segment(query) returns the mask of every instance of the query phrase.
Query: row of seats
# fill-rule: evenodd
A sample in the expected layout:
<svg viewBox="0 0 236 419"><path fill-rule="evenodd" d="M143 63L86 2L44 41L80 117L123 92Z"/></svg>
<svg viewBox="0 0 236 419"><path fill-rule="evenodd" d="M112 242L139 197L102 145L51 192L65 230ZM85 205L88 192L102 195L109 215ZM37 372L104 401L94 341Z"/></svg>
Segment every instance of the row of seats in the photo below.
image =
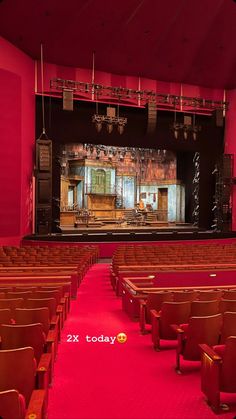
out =
<svg viewBox="0 0 236 419"><path fill-rule="evenodd" d="M15 247L13 246L4 246L0 248L0 266L4 267L13 266L23 266L27 265L30 266L38 266L43 265L48 266L68 264L76 264L81 269L83 264L90 263L95 263L98 257L99 251L98 246L23 246Z"/></svg>
<svg viewBox="0 0 236 419"><path fill-rule="evenodd" d="M0 248L2 271L0 275L0 408L0 417L6 419L46 419L47 413L48 387L52 384L53 370L62 329L69 312L72 287L72 272L78 269L78 284L92 263L97 260L98 254L97 248L88 246L80 247L61 248L46 247L36 247L27 246L18 248L10 247ZM12 263L7 266L6 259Z"/></svg>
<svg viewBox="0 0 236 419"><path fill-rule="evenodd" d="M236 244L222 244L182 244L153 246L149 245L126 245L118 247L115 252L112 259L112 269L117 275L117 270L119 266L146 265L183 265L212 264L234 264L236 255Z"/></svg>
<svg viewBox="0 0 236 419"><path fill-rule="evenodd" d="M150 319L147 318L147 300L140 300L140 323L142 335L148 333L147 323L150 323L152 343L156 351L160 351L162 347L166 347L166 341L170 340L175 341L176 351L176 373L181 374L185 371L181 365L181 360L192 361L201 361L201 371L202 389L210 405L215 412L220 412L221 405L220 400L220 392L236 392L236 364L235 360L236 346L236 300L186 301L164 301L155 309L149 308ZM226 311L222 313L215 313L217 306L225 302L234 304L234 311ZM172 293L165 292L171 299L173 297ZM146 323L143 325L143 315Z"/></svg>
<svg viewBox="0 0 236 419"><path fill-rule="evenodd" d="M204 316L213 315L219 313L223 313L226 311L231 311L236 312L236 290L216 290L214 291L194 291L156 292L147 294L146 299L140 299L140 329L142 333L146 330L146 325L151 323L151 310L155 310L158 312L161 310L163 305L171 310L176 314L182 310L186 310L187 316Z"/></svg>
<svg viewBox="0 0 236 419"><path fill-rule="evenodd" d="M46 418L48 392L48 388L52 383L54 364L61 333L69 308L69 293L64 293L63 287L52 289L31 287L13 291L4 290L5 297L10 297L16 293L18 298L0 298L0 368L2 372L0 380L0 416L7 419L30 417L35 414L42 419ZM21 367L23 362L24 371Z"/></svg>
<svg viewBox="0 0 236 419"><path fill-rule="evenodd" d="M235 359L236 347L236 290L235 286L216 289L187 289L158 291L158 288L154 293L153 275L145 274L141 270L124 275L125 282L119 274L119 267L127 261L131 263L133 259L141 265L147 265L147 259L154 260L153 255L157 255L160 250L162 251L164 246L154 250L142 245L139 250L135 246L126 253L122 247L111 268L111 283L118 296L122 294L123 308L130 302L135 303L140 302L140 311L139 322L141 333L145 334L151 332L152 343L156 351L160 351L165 345L168 340L174 341L176 349L176 372L180 374L185 372L181 360L201 361L201 388L206 397L209 404L216 413L220 412L221 407L220 392L236 392L236 363ZM182 245L174 255L170 253L166 264L171 264L173 260L179 263L195 263L205 261L201 254L202 249L194 251L195 246L187 249ZM211 260L220 260L220 253L228 252L227 245L219 250L217 245L217 249L211 248L209 253L205 246L207 264ZM127 295L129 280L136 285L133 299L131 290ZM231 258L236 250L236 246L231 246ZM190 262L189 252L195 253ZM120 278L121 287L117 293ZM218 254L214 256L214 250L217 250ZM229 259L222 257L223 262ZM165 257L167 254L167 249L165 249ZM142 289L146 289L146 295ZM148 287L153 289L149 292Z"/></svg>

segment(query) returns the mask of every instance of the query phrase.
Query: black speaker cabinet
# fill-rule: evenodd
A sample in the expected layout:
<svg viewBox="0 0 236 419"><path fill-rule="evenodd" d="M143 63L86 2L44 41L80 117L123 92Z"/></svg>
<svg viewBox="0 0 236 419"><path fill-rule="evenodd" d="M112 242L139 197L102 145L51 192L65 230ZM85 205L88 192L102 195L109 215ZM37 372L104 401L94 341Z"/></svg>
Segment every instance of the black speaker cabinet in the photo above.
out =
<svg viewBox="0 0 236 419"><path fill-rule="evenodd" d="M223 179L229 179L231 182L231 180L233 176L233 159L231 154L225 154L223 155L222 166L222 175Z"/></svg>
<svg viewBox="0 0 236 419"><path fill-rule="evenodd" d="M36 209L35 219L36 221L35 230L37 234L50 234L52 226L52 144L51 140L45 139L38 139L36 142L36 199L35 211Z"/></svg>

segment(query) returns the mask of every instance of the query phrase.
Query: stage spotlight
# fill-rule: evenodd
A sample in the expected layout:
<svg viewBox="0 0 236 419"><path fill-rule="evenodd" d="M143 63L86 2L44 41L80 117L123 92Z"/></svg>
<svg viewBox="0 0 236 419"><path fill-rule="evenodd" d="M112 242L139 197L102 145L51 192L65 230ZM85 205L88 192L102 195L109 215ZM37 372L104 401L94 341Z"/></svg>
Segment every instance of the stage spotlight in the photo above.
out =
<svg viewBox="0 0 236 419"><path fill-rule="evenodd" d="M174 129L174 138L177 139L178 139L178 135L179 133L177 129Z"/></svg>
<svg viewBox="0 0 236 419"><path fill-rule="evenodd" d="M98 133L101 132L102 128L102 122L96 122L95 126L96 128L96 130Z"/></svg>
<svg viewBox="0 0 236 419"><path fill-rule="evenodd" d="M110 135L113 130L113 124L112 123L108 123L107 126L107 130Z"/></svg>
<svg viewBox="0 0 236 419"><path fill-rule="evenodd" d="M124 132L124 125L122 124L118 124L117 129L119 134L122 135Z"/></svg>

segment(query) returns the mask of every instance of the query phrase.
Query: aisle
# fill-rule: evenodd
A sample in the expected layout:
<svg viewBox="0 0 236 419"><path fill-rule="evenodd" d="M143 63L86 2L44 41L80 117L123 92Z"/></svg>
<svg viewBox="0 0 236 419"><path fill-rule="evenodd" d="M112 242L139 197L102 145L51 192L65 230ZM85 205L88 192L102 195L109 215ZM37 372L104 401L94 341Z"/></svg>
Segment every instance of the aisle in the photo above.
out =
<svg viewBox="0 0 236 419"><path fill-rule="evenodd" d="M50 391L49 406L49 419L178 419L210 419L216 417L204 402L200 387L200 373L193 365L186 371L185 375L179 376L174 372L175 358L175 350L167 350L157 353L152 349L150 335L141 336L138 331L138 324L131 322L121 310L121 301L114 295L109 280L108 264L97 264L90 269L80 287L77 300L72 303L72 308L64 328L55 369L53 387ZM111 343L119 332L125 332L129 338L123 345L117 342ZM105 336L109 338L109 342L86 342L86 334L91 338L99 337L104 340ZM220 415L220 419L231 419L235 414L231 413ZM79 335L79 343L76 337L72 338L73 342L67 342L69 335Z"/></svg>

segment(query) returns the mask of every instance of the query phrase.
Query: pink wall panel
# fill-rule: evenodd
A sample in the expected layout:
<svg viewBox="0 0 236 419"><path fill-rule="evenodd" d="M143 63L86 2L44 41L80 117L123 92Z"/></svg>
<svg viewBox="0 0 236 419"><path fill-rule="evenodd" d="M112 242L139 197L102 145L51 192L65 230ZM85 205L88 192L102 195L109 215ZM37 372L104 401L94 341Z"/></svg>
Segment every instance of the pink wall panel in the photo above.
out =
<svg viewBox="0 0 236 419"><path fill-rule="evenodd" d="M0 159L1 163L0 186L1 193L0 196L0 236L8 236L20 234L21 220L20 206L21 200L21 119L21 95L22 91L21 80L19 76L6 70L0 69L0 89L1 93L0 98L1 132L1 146Z"/></svg>
<svg viewBox="0 0 236 419"><path fill-rule="evenodd" d="M32 179L33 159L35 135L35 110L34 91L34 62L18 49L0 37L1 60L0 65L0 85L1 93L0 98L1 140L0 163L1 167L0 176L0 245L9 243L11 237L13 245L23 235L32 232Z"/></svg>

